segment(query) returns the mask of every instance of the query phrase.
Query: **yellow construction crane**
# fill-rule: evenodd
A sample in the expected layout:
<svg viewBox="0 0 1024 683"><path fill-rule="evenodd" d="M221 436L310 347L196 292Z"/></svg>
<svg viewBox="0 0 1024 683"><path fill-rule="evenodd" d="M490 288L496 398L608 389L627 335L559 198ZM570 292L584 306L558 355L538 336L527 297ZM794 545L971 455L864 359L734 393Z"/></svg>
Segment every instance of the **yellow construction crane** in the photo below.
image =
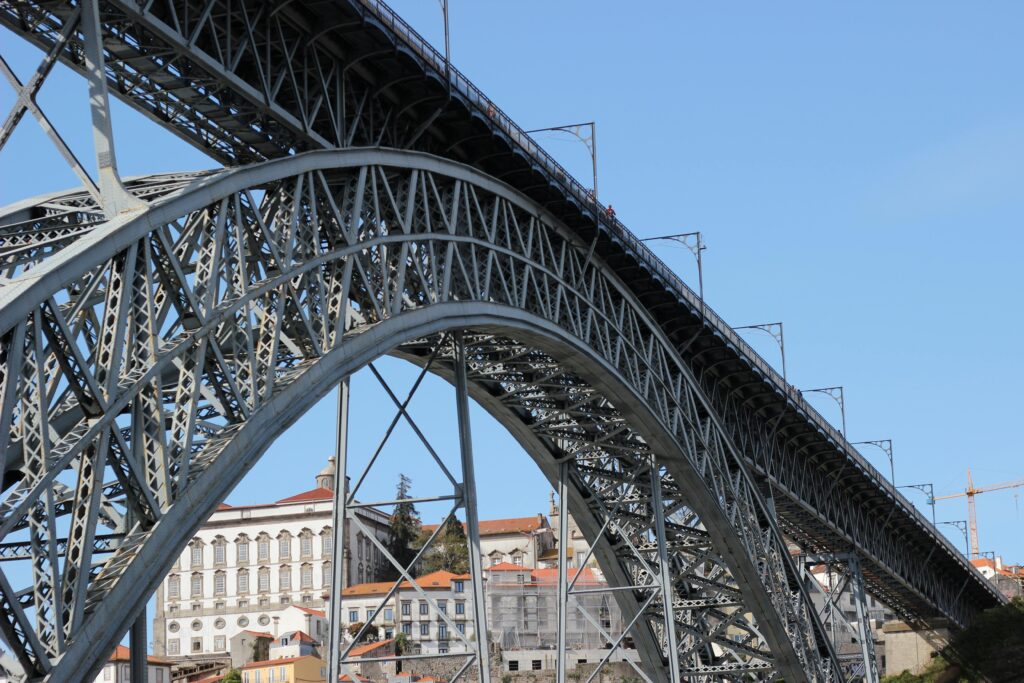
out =
<svg viewBox="0 0 1024 683"><path fill-rule="evenodd" d="M979 547L975 498L977 494L1020 487L1024 487L1024 479L1005 482L989 486L977 488L974 487L970 468L967 472L967 489L961 493L935 497L935 501L962 497L966 496L968 501L968 511L970 535L970 559L975 559L979 557Z"/></svg>

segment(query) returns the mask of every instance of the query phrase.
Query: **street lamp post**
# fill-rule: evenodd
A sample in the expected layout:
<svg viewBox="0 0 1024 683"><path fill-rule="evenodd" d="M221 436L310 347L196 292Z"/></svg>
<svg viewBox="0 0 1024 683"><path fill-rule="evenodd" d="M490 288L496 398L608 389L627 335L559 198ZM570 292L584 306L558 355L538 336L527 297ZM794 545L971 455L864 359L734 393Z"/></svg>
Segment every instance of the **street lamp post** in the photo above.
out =
<svg viewBox="0 0 1024 683"><path fill-rule="evenodd" d="M932 483L923 483L921 484L915 484L898 486L899 489L912 488L921 491L927 495L927 503L931 506L933 525L937 524L936 520L935 505L934 488Z"/></svg>
<svg viewBox="0 0 1024 683"><path fill-rule="evenodd" d="M883 451L887 456L890 463L890 483L895 485L894 472L894 461L892 443L892 439L883 439L881 440L871 440L856 442L854 442L850 445L872 445Z"/></svg>
<svg viewBox="0 0 1024 683"><path fill-rule="evenodd" d="M818 393L826 395L833 399L838 405L840 409L841 415L842 433L845 439L847 433L846 428L845 403L844 388L841 386L835 386L805 390L800 390L801 395L809 393Z"/></svg>
<svg viewBox="0 0 1024 683"><path fill-rule="evenodd" d="M938 525L943 525L954 526L959 529L964 536L965 542L965 557L967 557L969 553L969 543L968 526L966 520L954 520L950 521L939 522Z"/></svg>
<svg viewBox="0 0 1024 683"><path fill-rule="evenodd" d="M771 336L775 340L779 347L780 351L782 372L784 383L788 386L784 340L783 322L772 322L774 323L757 324L735 327L734 330L757 330L765 332Z"/></svg>
<svg viewBox="0 0 1024 683"><path fill-rule="evenodd" d="M639 241L643 242L656 241L671 241L682 245L695 257L698 271L698 280L699 296L702 302L704 298L702 266L702 252L707 248L702 239L702 233L699 231L644 238Z"/></svg>
<svg viewBox="0 0 1024 683"><path fill-rule="evenodd" d="M581 123L535 129L526 131L527 134L542 132L565 132L574 136L578 139L586 146L590 153L592 162L593 186L593 196L596 201L598 197L597 149L596 136L596 123L592 121ZM590 132L589 136L585 136L581 131L589 126Z"/></svg>
<svg viewBox="0 0 1024 683"><path fill-rule="evenodd" d="M439 0L443 16L444 26L444 37L446 77L447 87L451 89L450 64L451 64L450 55L449 23L448 0Z"/></svg>

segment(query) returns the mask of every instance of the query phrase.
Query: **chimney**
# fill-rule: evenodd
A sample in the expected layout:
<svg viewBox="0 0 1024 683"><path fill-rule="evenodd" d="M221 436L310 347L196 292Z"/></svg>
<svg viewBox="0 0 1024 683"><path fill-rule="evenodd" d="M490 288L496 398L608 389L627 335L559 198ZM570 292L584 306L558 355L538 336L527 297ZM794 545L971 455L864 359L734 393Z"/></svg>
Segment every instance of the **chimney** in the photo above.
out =
<svg viewBox="0 0 1024 683"><path fill-rule="evenodd" d="M273 623L273 634L276 640L279 634L278 632L279 630L279 616L272 617Z"/></svg>

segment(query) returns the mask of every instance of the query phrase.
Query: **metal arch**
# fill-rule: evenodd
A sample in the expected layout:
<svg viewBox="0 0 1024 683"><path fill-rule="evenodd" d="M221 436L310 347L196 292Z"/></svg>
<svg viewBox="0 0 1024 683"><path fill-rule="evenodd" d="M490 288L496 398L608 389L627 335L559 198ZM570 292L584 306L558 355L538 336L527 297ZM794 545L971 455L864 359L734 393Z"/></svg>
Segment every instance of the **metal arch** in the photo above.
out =
<svg viewBox="0 0 1024 683"><path fill-rule="evenodd" d="M0 532L10 533L37 505L38 496L58 474L108 454L124 477L125 504L136 503L138 521L98 573L81 572L77 590L57 578L36 581L37 601L57 593L67 598L64 612L39 612L36 625L22 612L2 626L28 671L45 672L50 663L79 670L116 641L134 610L171 560L168 548L178 548L277 432L296 418L301 396L321 394L354 369L405 339L450 327L535 328L535 342L559 338L584 360L603 359L606 385L596 390L580 378L560 389L581 399L562 427L602 439L573 446L589 464L578 471L591 507L577 511L620 541L612 555L639 590L652 590L657 583L637 539L656 534L655 525L615 516L598 493L617 490L616 473L629 449L657 453L676 487L664 496L674 504L701 508L700 522L715 533L716 548L700 555L746 604L740 609L682 590L702 577L681 572L686 552L673 552L673 603L691 601L693 624L675 619L679 641L696 647L693 675L729 677L740 671L828 680L832 663L782 542L728 439L693 380L621 282L540 207L477 171L419 153L364 149L311 153L217 175L157 201L142 216L109 221L36 265L30 278L18 277L0 291L0 332L7 348L25 359L5 366L2 405L18 400L23 409L3 415L17 436L9 447L27 463L29 434L36 423L70 414L72 422L49 444L47 466L28 472L0 506ZM26 412L27 397L43 385L39 376L10 369L41 358L71 387L57 404ZM632 421L608 416L618 408L642 417L640 433L609 455L605 441ZM104 280L92 300L84 353L71 342L83 342L79 318L88 307L74 282ZM567 407L512 393L522 410L564 416ZM708 661L711 639L721 648L740 634L728 661ZM96 533L96 516L86 510L71 522L87 537ZM622 395L624 385L635 398L620 408L605 397ZM130 428L113 428L117 413L130 417ZM91 510L102 498L79 490ZM71 638L66 650L52 637L60 631ZM176 399L163 415L159 394ZM343 173L332 190L325 173ZM650 510L642 495L629 506ZM252 189L265 193L258 208L253 202ZM414 324L404 336L391 328ZM648 638L660 649L656 627Z"/></svg>

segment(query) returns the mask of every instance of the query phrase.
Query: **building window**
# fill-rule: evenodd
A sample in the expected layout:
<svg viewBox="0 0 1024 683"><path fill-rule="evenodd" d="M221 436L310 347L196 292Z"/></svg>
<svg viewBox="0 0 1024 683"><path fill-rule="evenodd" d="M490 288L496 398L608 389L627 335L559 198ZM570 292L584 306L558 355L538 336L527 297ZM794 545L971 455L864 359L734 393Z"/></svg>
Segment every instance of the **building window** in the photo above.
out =
<svg viewBox="0 0 1024 683"><path fill-rule="evenodd" d="M237 589L236 593L245 594L249 592L249 579L248 570L238 570L236 583Z"/></svg>
<svg viewBox="0 0 1024 683"><path fill-rule="evenodd" d="M192 638L191 645L191 652L198 653L202 652L202 638Z"/></svg>
<svg viewBox="0 0 1024 683"><path fill-rule="evenodd" d="M363 537L361 533L359 533L356 538L357 554L358 559L363 560Z"/></svg>
<svg viewBox="0 0 1024 683"><path fill-rule="evenodd" d="M424 601L419 601L419 615L429 615L429 607L428 603Z"/></svg>
<svg viewBox="0 0 1024 683"><path fill-rule="evenodd" d="M517 583L522 584L523 584L525 578L523 574L517 574Z"/></svg>
<svg viewBox="0 0 1024 683"><path fill-rule="evenodd" d="M112 680L112 669L115 667L108 665L104 667L103 674L103 680L108 681Z"/></svg>
<svg viewBox="0 0 1024 683"><path fill-rule="evenodd" d="M429 637L430 633L430 626L429 622L425 622L420 624L420 635Z"/></svg>
<svg viewBox="0 0 1024 683"><path fill-rule="evenodd" d="M519 664L518 660L508 660L508 671L519 671Z"/></svg>
<svg viewBox="0 0 1024 683"><path fill-rule="evenodd" d="M358 583L365 583L365 577L364 566L361 561L358 565Z"/></svg>
<svg viewBox="0 0 1024 683"><path fill-rule="evenodd" d="M237 607L240 608L247 608L250 602L246 599L240 599L238 600L237 601Z"/></svg>
<svg viewBox="0 0 1024 683"><path fill-rule="evenodd" d="M268 567L261 567L258 571L258 591L262 593L269 592L270 588L270 572Z"/></svg>
<svg viewBox="0 0 1024 683"><path fill-rule="evenodd" d="M291 600L290 596L286 595L282 595L281 597L280 595L279 603L282 605L287 605L291 604Z"/></svg>
<svg viewBox="0 0 1024 683"><path fill-rule="evenodd" d="M358 610L350 610L349 613L349 619L350 623L356 623L358 620Z"/></svg>
<svg viewBox="0 0 1024 683"><path fill-rule="evenodd" d="M168 578L168 595L169 599L180 599L180 579L177 575L173 575Z"/></svg>
<svg viewBox="0 0 1024 683"><path fill-rule="evenodd" d="M313 543L312 532L306 528L300 536L300 559L312 559L313 555Z"/></svg>
<svg viewBox="0 0 1024 683"><path fill-rule="evenodd" d="M517 553L512 556L512 563L517 566L523 566L523 554Z"/></svg>
<svg viewBox="0 0 1024 683"><path fill-rule="evenodd" d="M201 567L203 562L203 550L201 542L197 539L190 544L191 552L191 567Z"/></svg>
<svg viewBox="0 0 1024 683"><path fill-rule="evenodd" d="M219 636L214 636L214 651L221 652L226 651L226 637L222 635L217 635Z"/></svg>
<svg viewBox="0 0 1024 683"><path fill-rule="evenodd" d="M180 640L177 638L172 638L167 641L167 650L168 654L172 655L176 655L180 654Z"/></svg>
<svg viewBox="0 0 1024 683"><path fill-rule="evenodd" d="M322 585L326 587L332 585L332 566L330 562L324 562L322 565Z"/></svg>
<svg viewBox="0 0 1024 683"><path fill-rule="evenodd" d="M333 553L333 531L326 527L321 534L322 550L322 556L327 557L331 556Z"/></svg>
<svg viewBox="0 0 1024 683"><path fill-rule="evenodd" d="M412 625L409 623L403 623L402 626L402 633L406 635L411 635L412 631Z"/></svg>
<svg viewBox="0 0 1024 683"><path fill-rule="evenodd" d="M491 557L491 566L493 566L497 565L501 563L501 556L499 555L495 555Z"/></svg>
<svg viewBox="0 0 1024 683"><path fill-rule="evenodd" d="M226 576L224 571L217 571L214 575L214 595L226 595Z"/></svg>
<svg viewBox="0 0 1024 683"><path fill-rule="evenodd" d="M227 542L222 537L218 537L214 542L213 546L214 562L214 566L222 566L227 564L226 552Z"/></svg>
<svg viewBox="0 0 1024 683"><path fill-rule="evenodd" d="M308 589L313 587L313 566L307 563L302 565L300 569L300 580L301 588Z"/></svg>
<svg viewBox="0 0 1024 683"><path fill-rule="evenodd" d="M367 608L366 611L366 621L369 622L372 620L375 609L373 608Z"/></svg>
<svg viewBox="0 0 1024 683"><path fill-rule="evenodd" d="M438 604L438 609L440 613L447 613L447 600L439 600L437 604Z"/></svg>
<svg viewBox="0 0 1024 683"><path fill-rule="evenodd" d="M457 629L461 634L465 634L466 627L465 623L460 622L460 623L455 624Z"/></svg>
<svg viewBox="0 0 1024 683"><path fill-rule="evenodd" d="M465 615L465 601L455 601L455 615Z"/></svg>
<svg viewBox="0 0 1024 683"><path fill-rule="evenodd" d="M269 561L270 557L270 538L265 534L261 534L257 541L257 554L259 562Z"/></svg>
<svg viewBox="0 0 1024 683"><path fill-rule="evenodd" d="M286 532L278 536L279 546L279 559L282 560L290 559L291 555L291 536Z"/></svg>
<svg viewBox="0 0 1024 683"><path fill-rule="evenodd" d="M217 618L214 623L214 627L219 630L224 629L226 625L226 621L222 618Z"/></svg>
<svg viewBox="0 0 1024 683"><path fill-rule="evenodd" d="M452 582L454 588L453 589L455 593L460 593L464 592L464 581L460 580L457 580Z"/></svg>
<svg viewBox="0 0 1024 683"><path fill-rule="evenodd" d="M404 616L411 616L411 601L403 601L401 604L401 614Z"/></svg>
<svg viewBox="0 0 1024 683"><path fill-rule="evenodd" d="M193 573L191 577L191 591L190 595L193 597L201 597L203 588L202 574L198 573Z"/></svg>
<svg viewBox="0 0 1024 683"><path fill-rule="evenodd" d="M537 670L541 670L542 666L542 660L532 660L531 663L531 669L536 671Z"/></svg>
<svg viewBox="0 0 1024 683"><path fill-rule="evenodd" d="M385 608L383 612L385 622L386 621L393 621L393 617L394 617L392 608Z"/></svg>
<svg viewBox="0 0 1024 683"><path fill-rule="evenodd" d="M249 538L243 534L239 536L236 542L236 546L237 564L248 564L249 560Z"/></svg>
<svg viewBox="0 0 1024 683"><path fill-rule="evenodd" d="M449 650L447 646L447 644L443 644L439 646L438 651L439 654L448 654Z"/></svg>
<svg viewBox="0 0 1024 683"><path fill-rule="evenodd" d="M438 626L438 640L445 640L448 638L447 625L441 622Z"/></svg>
<svg viewBox="0 0 1024 683"><path fill-rule="evenodd" d="M282 566L279 570L279 590L286 591L291 589L291 576L290 567L286 566Z"/></svg>

